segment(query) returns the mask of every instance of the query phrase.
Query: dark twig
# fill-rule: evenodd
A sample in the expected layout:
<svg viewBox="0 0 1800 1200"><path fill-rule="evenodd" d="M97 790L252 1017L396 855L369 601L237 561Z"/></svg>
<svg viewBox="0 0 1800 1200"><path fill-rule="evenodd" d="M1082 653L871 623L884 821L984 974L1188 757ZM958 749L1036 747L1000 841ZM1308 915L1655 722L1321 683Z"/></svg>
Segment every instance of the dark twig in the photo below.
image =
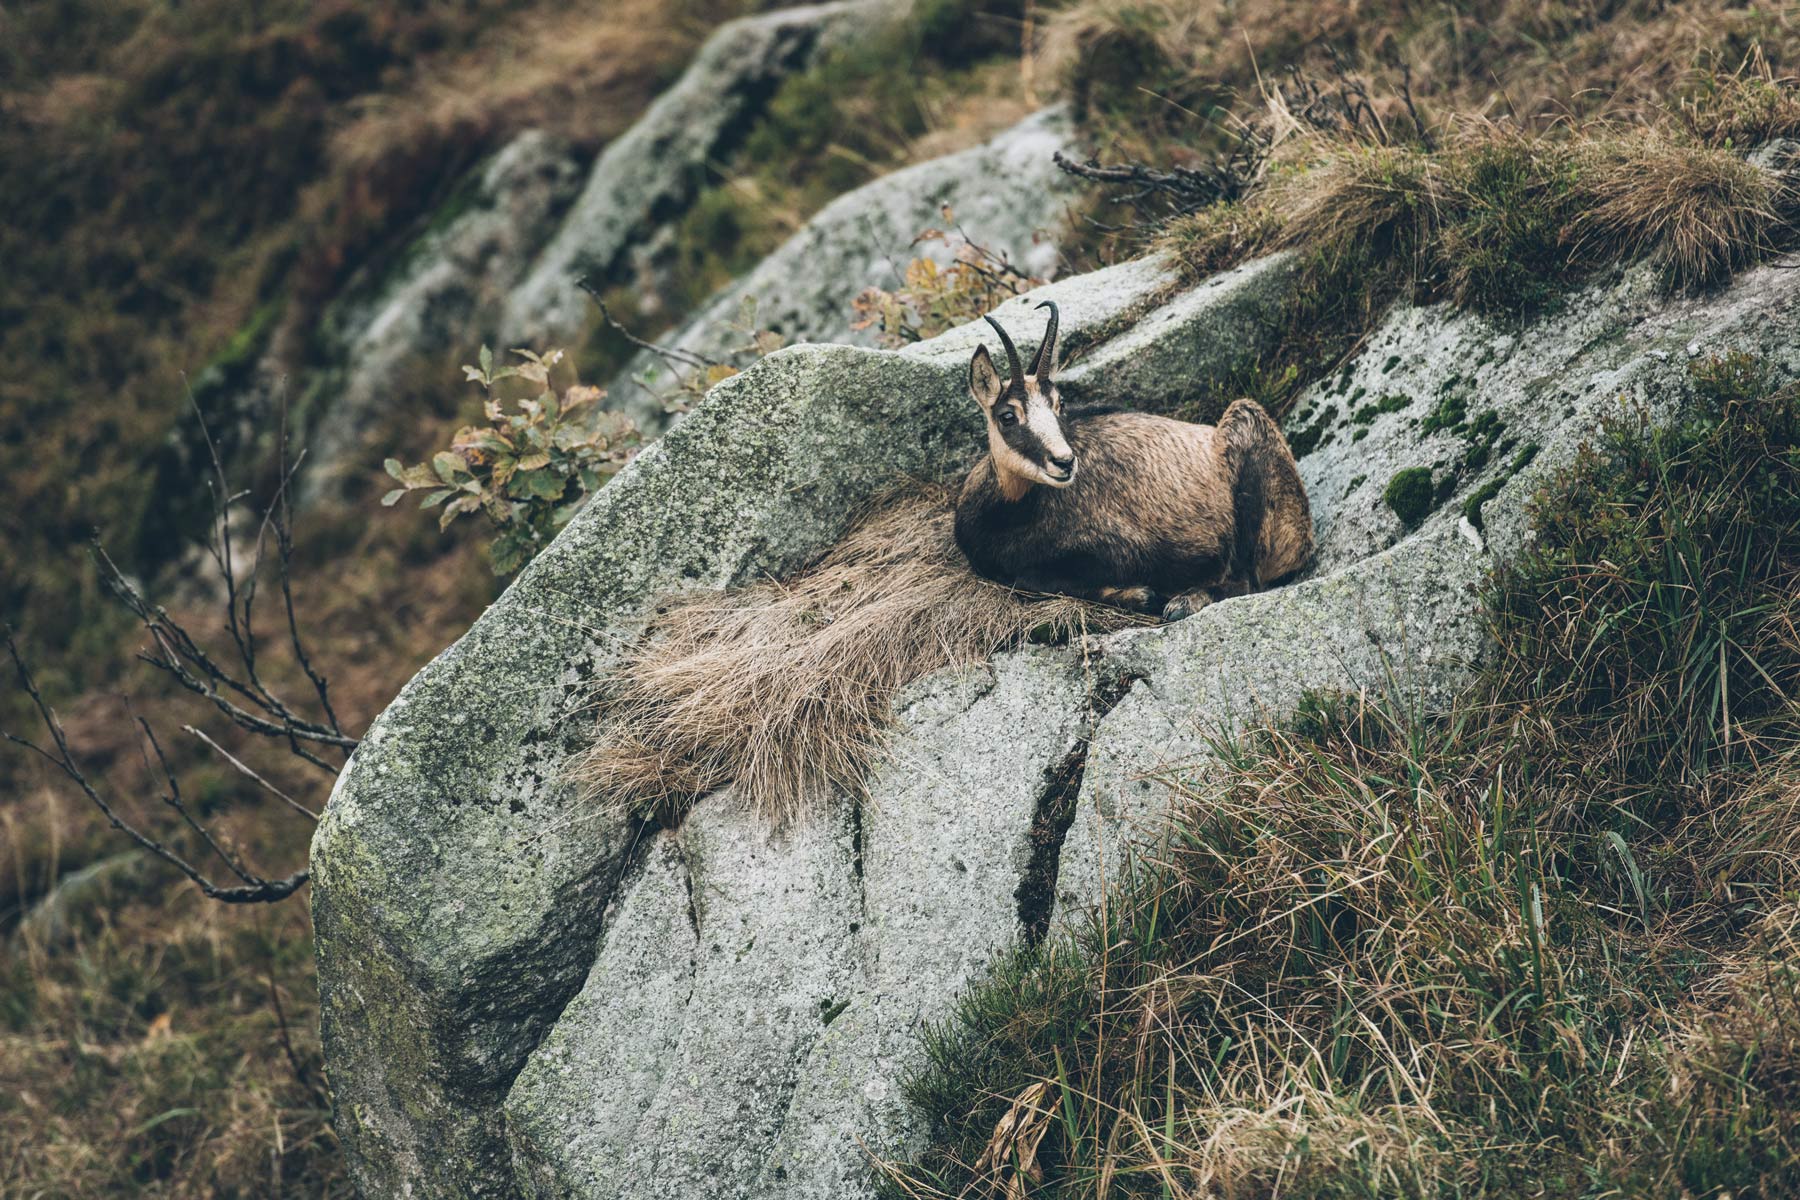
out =
<svg viewBox="0 0 1800 1200"><path fill-rule="evenodd" d="M620 334L632 345L663 359L672 370L681 365L703 370L713 365L700 356L679 348L662 346L643 339L613 317L599 291L584 278L576 279L577 286L587 293L597 306L603 319L608 326Z"/></svg>
<svg viewBox="0 0 1800 1200"><path fill-rule="evenodd" d="M337 769L296 745L300 741L331 746L346 752L355 748L358 740L345 734L333 719L329 724L306 720L293 712L263 688L254 671L247 673L247 682L233 676L194 642L193 637L160 606L152 605L133 587L97 540L92 546L105 586L140 621L156 646L156 654L140 653L139 659L173 677L181 686L211 702L222 714L247 731L296 743L294 753L333 775ZM251 707L231 700L233 693Z"/></svg>
<svg viewBox="0 0 1800 1200"><path fill-rule="evenodd" d="M345 733L333 708L325 678L313 665L300 632L290 579L294 541L288 489L305 454L289 457L284 399L276 491L257 526L254 550L241 581L232 510L245 494L232 491L214 441L196 404L213 469L207 484L214 498L213 524L207 539L207 555L224 580L225 630L237 657L229 667L213 656L163 607L150 603L125 576L96 537L92 548L103 584L143 625L152 646L137 656L210 704L240 729L286 743L292 754L334 776L340 770L315 752L330 749L347 758L358 740ZM217 884L177 850L128 823L80 768L58 717L40 691L9 628L4 639L21 686L34 705L51 742L50 748L0 730L0 737L38 755L74 784L114 826L145 850L173 866L208 897L227 903L273 902L293 894L310 878L307 869L279 879L263 878L198 818L187 802L179 778L150 722L132 715L141 731L138 746L152 790L204 849L225 865L238 884ZM257 654L258 636L254 624L256 593L272 540L292 656L313 687L323 718L301 714L264 682ZM319 812L301 803L198 728L182 727L263 790L315 822Z"/></svg>
<svg viewBox="0 0 1800 1200"><path fill-rule="evenodd" d="M184 725L182 729L202 742L224 759L235 769L300 813L315 822L319 820L320 814L297 801L233 755L202 731L190 725Z"/></svg>
<svg viewBox="0 0 1800 1200"><path fill-rule="evenodd" d="M323 1104L327 1098L312 1073L300 1058L292 1042L288 1020L273 971L272 966L265 971L272 1007L276 1015L278 1038L296 1081L312 1095L316 1102Z"/></svg>
<svg viewBox="0 0 1800 1200"><path fill-rule="evenodd" d="M1402 78L1400 87L1402 99L1414 126L1416 134L1423 149L1428 153L1435 152L1436 148L1434 141L1416 106L1411 87L1411 63L1402 62L1400 66Z"/></svg>
<svg viewBox="0 0 1800 1200"><path fill-rule="evenodd" d="M42 695L18 647L10 626L0 633L22 689L34 705L54 747L54 752L28 739L0 729L0 738L39 756L65 776L91 801L114 827L146 851L176 868L208 897L226 903L260 903L284 899L306 883L310 873L305 868L283 879L270 880L234 871L247 880L243 886L218 886L208 879L175 850L128 824L88 779L72 755L61 721ZM172 787L164 802L179 796L172 777L166 775Z"/></svg>
<svg viewBox="0 0 1800 1200"><path fill-rule="evenodd" d="M147 721L138 717L138 724L153 750L165 784L161 799L204 843L244 884L253 886L258 883L237 857L218 843L209 830L196 821L186 805L180 789L179 779L171 768L161 745Z"/></svg>
<svg viewBox="0 0 1800 1200"><path fill-rule="evenodd" d="M1135 163L1105 165L1094 159L1078 163L1058 151L1052 159L1062 171L1078 177L1117 186L1128 186L1136 190L1119 199L1133 203L1156 197L1177 215L1196 211L1215 203L1240 199L1251 187L1260 163L1260 155L1245 138L1235 152L1202 168L1174 167L1166 171Z"/></svg>

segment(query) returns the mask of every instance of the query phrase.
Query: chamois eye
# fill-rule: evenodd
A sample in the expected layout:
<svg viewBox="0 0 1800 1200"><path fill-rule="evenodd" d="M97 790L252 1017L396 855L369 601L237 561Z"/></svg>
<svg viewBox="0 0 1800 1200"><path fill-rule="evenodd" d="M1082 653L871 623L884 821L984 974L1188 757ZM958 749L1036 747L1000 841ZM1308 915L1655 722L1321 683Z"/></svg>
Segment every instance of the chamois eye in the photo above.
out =
<svg viewBox="0 0 1800 1200"><path fill-rule="evenodd" d="M1011 426L1016 424L1018 420L1018 413L1009 407L1008 409L1002 410L999 416L1000 423L1007 426Z"/></svg>

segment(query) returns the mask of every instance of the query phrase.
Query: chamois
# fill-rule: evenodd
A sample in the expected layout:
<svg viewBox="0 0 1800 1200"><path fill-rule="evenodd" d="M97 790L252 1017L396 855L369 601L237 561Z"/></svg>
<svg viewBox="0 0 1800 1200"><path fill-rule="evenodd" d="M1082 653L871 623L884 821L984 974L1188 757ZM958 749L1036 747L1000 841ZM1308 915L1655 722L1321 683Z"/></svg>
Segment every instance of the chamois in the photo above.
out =
<svg viewBox="0 0 1800 1200"><path fill-rule="evenodd" d="M1280 430L1259 405L1245 398L1232 402L1215 427L1105 406L1081 406L1064 412L1055 382L1059 309L1047 300L1049 325L1027 372L1006 329L988 316L1007 354L1011 376L1004 384L984 343L975 350L969 368L969 391L986 416L988 453L965 478L953 523L956 541L977 574L1015 588L1101 600L1181 619L1216 599L1282 583L1310 564L1314 548L1310 507L1291 452Z"/></svg>

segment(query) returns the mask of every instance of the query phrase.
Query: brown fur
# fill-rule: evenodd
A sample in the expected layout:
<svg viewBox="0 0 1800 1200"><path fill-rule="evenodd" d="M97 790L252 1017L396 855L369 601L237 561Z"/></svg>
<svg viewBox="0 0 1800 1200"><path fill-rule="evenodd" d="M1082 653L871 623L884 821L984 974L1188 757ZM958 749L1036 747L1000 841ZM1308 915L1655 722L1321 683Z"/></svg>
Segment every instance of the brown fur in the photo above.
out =
<svg viewBox="0 0 1800 1200"><path fill-rule="evenodd" d="M692 799L722 787L733 786L740 802L779 821L832 794L856 794L879 753L896 690L933 670L982 662L995 652L1041 634L1060 639L1087 629L1110 630L1133 620L1127 614L1064 597L1032 598L973 576L952 541L950 490L934 486L899 496L864 519L813 568L788 581L764 583L730 593L704 593L674 601L602 685L600 738L576 768L587 794L612 807L671 820Z"/></svg>
<svg viewBox="0 0 1800 1200"><path fill-rule="evenodd" d="M1293 458L1277 426L1257 404L1243 399L1229 407L1217 426L1195 425L1145 413L1117 411L1071 412L1064 423L1081 465L1075 481L1066 488L1041 487L1010 462L1017 454L1002 442L990 418L990 453L967 476L959 500L959 540L981 573L1013 585L1113 601L1120 596L1153 596L1185 602L1172 616L1197 608L1214 593L1237 594L1287 579L1308 565L1314 548L1310 507Z"/></svg>

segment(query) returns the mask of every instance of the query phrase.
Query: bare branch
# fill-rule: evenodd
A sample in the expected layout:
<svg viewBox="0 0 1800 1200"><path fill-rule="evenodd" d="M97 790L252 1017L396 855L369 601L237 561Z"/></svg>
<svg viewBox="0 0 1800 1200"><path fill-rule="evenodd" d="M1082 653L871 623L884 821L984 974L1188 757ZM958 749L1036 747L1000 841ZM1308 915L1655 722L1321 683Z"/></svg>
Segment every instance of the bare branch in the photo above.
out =
<svg viewBox="0 0 1800 1200"><path fill-rule="evenodd" d="M60 719L42 695L9 627L0 632L21 687L34 705L55 749L54 753L28 739L0 729L0 738L38 755L64 775L97 807L111 825L149 853L176 868L208 897L226 903L249 903L270 902L286 898L308 881L309 873L305 868L283 879L269 880L238 872L244 885L220 887L207 878L175 850L130 825L91 783L72 755Z"/></svg>
<svg viewBox="0 0 1800 1200"><path fill-rule="evenodd" d="M262 688L253 670L247 674L248 683L231 675L194 642L193 637L160 606L153 606L133 587L97 540L92 547L102 574L102 582L123 605L137 616L156 645L157 654L140 654L141 660L171 676L188 690L210 701L219 711L241 727L264 736L333 746L347 753L355 747L358 740L343 733L333 718L328 724L303 719ZM333 775L337 769L297 747L294 752ZM226 693L233 693L264 716L232 700Z"/></svg>
<svg viewBox="0 0 1800 1200"><path fill-rule="evenodd" d="M331 703L326 679L314 666L302 638L292 590L293 532L289 490L305 453L289 457L285 393L279 433L277 487L256 525L255 547L242 580L232 510L247 494L232 491L216 444L190 389L189 394L210 456L213 521L206 540L207 556L223 578L224 627L237 659L229 665L212 655L163 607L150 603L123 573L96 537L91 546L103 585L143 626L151 645L137 657L209 703L239 729L285 743L292 754L335 777L340 769L319 755L328 748L347 758L358 740L345 733ZM141 732L137 745L151 789L204 849L219 860L238 882L221 886L175 849L126 821L78 764L55 712L43 697L9 628L4 640L20 684L33 703L51 740L48 747L3 731L0 736L40 756L79 789L115 827L143 849L175 867L206 896L227 903L274 902L293 894L310 878L307 869L277 880L262 877L197 817L185 799L179 778L150 722L132 715ZM311 684L323 717L302 714L265 683L259 659L254 607L271 540L292 657ZM319 813L288 794L200 729L184 724L186 730L260 788L316 823Z"/></svg>
<svg viewBox="0 0 1800 1200"><path fill-rule="evenodd" d="M231 766L298 812L317 822L321 815L295 800L222 747L204 732L190 725L184 725L182 730L198 739L227 761Z"/></svg>
<svg viewBox="0 0 1800 1200"><path fill-rule="evenodd" d="M598 308L603 319L608 326L620 334L633 346L659 357L673 370L679 365L704 370L713 365L700 356L676 347L666 347L646 340L633 333L630 329L613 317L599 291L584 278L577 278L576 283L579 288L588 294Z"/></svg>

